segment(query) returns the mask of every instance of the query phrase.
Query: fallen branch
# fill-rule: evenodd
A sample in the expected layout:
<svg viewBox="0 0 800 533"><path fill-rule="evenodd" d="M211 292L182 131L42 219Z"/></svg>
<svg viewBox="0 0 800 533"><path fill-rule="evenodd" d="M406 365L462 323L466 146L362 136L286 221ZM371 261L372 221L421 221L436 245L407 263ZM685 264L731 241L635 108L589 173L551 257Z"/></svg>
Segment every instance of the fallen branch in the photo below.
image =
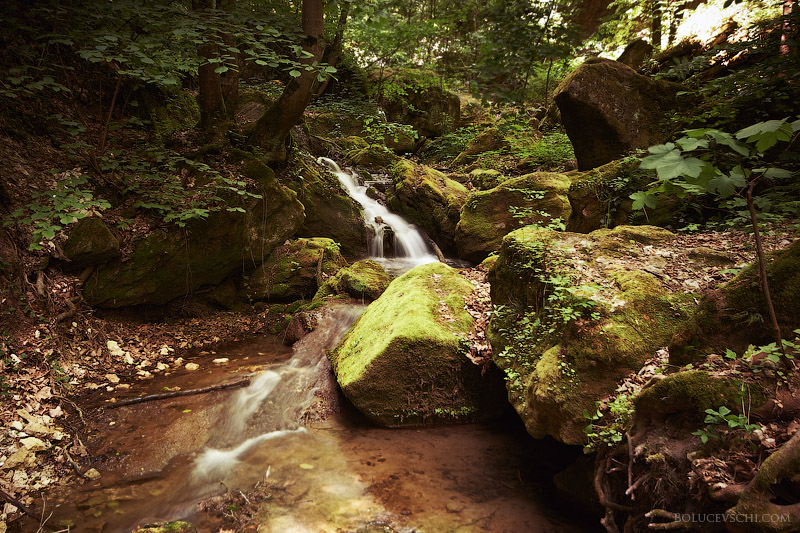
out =
<svg viewBox="0 0 800 533"><path fill-rule="evenodd" d="M77 312L77 308L75 303L80 300L79 296L71 298L67 298L65 301L68 307L68 310L61 313L55 317L55 323L59 323L64 320L73 317Z"/></svg>
<svg viewBox="0 0 800 533"><path fill-rule="evenodd" d="M236 388L246 386L250 384L250 378L245 378L238 381L213 386L199 389L195 389L183 391L178 391L149 395L123 400L108 404L106 407L110 409L130 405L146 402L171 398L176 397L200 394L231 388Z"/></svg>
<svg viewBox="0 0 800 533"><path fill-rule="evenodd" d="M18 500L0 488L0 498L4 499L7 502L14 506L18 509L25 514L34 518L38 519L38 517L34 514L25 506Z"/></svg>

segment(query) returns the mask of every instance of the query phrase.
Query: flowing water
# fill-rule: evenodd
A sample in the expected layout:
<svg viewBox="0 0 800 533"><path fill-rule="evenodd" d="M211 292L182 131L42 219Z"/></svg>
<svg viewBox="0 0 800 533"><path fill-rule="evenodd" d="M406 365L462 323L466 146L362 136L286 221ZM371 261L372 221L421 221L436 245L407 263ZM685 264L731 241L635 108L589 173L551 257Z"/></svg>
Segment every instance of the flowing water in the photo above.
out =
<svg viewBox="0 0 800 533"><path fill-rule="evenodd" d="M252 374L251 385L237 391L226 390L108 409L89 419L87 447L102 478L77 488L44 511L50 522L77 532L127 532L144 523L188 518L201 532L225 530L222 518L198 510L198 502L224 492L235 493L261 486L269 495L251 521L263 532L410 531L585 531L550 509L549 467L559 461L528 438L519 423L510 434L508 426L478 425L390 430L370 426L344 402L340 414L322 416L338 410L339 396L324 352L334 346L364 308L343 305L327 313L316 330L297 343L291 353L275 337L261 337L196 360L202 368L195 372L181 371L146 382L150 394L178 384L184 389L198 388ZM226 367L213 366L211 359L223 355L231 360Z"/></svg>
<svg viewBox="0 0 800 533"><path fill-rule="evenodd" d="M372 235L369 248L370 258L382 263L386 269L394 272L407 270L419 265L438 261L437 256L430 251L423 237L417 228L398 215L393 213L375 199L367 195L368 187L359 184L358 178L350 172L343 171L335 161L321 156L317 161L331 171L337 178L348 195L361 205L365 224L371 231ZM384 238L387 228L391 230L394 238L394 252L390 258L385 256Z"/></svg>

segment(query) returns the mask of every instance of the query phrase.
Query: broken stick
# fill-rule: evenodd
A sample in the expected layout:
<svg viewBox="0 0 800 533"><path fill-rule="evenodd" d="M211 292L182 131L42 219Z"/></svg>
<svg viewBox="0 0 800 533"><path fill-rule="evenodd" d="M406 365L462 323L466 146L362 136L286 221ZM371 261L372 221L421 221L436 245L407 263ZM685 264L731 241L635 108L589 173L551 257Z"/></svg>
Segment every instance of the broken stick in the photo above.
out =
<svg viewBox="0 0 800 533"><path fill-rule="evenodd" d="M202 394L230 388L234 388L246 386L250 384L250 379L247 378L236 381L227 383L199 389L195 389L183 391L175 391L164 393L142 396L123 400L108 404L106 408L113 408L146 402L190 395Z"/></svg>

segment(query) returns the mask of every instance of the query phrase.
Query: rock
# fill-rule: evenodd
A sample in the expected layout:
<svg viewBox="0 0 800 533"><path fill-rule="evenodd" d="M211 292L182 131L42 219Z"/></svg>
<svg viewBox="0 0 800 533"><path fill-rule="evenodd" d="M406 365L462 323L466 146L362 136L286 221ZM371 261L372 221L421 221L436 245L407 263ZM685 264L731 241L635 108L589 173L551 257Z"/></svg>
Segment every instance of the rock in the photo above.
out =
<svg viewBox="0 0 800 533"><path fill-rule="evenodd" d="M508 142L504 137L500 131L495 128L487 128L471 140L465 149L456 157L452 163L453 166L460 166L467 165L473 162L479 154L491 151L498 151L508 146Z"/></svg>
<svg viewBox="0 0 800 533"><path fill-rule="evenodd" d="M530 228L516 230L505 237L498 260L489 272L492 303L500 308L490 323L489 337L495 354L493 361L506 372L509 398L532 436L539 438L549 435L566 444L584 444L585 413L593 412L597 399L615 393L618 381L629 372L636 371L688 321L688 310L694 306L694 295L669 288L659 278L641 270L649 259L640 255L637 248L642 244L658 245L675 237L669 231L649 226L621 226L613 230L597 230L587 235ZM610 280L598 286L598 280Z"/></svg>
<svg viewBox="0 0 800 533"><path fill-rule="evenodd" d="M188 371L195 371L199 369L200 368L199 364L195 363L185 363L187 364L183 367Z"/></svg>
<svg viewBox="0 0 800 533"><path fill-rule="evenodd" d="M458 248L458 257L477 264L487 257L489 253L499 249L503 236L518 228L531 223L535 223L546 226L555 219L565 220L570 216L571 208L567 196L570 185L570 179L562 174L541 172L531 174L508 180L494 189L474 192L469 195L462 210L455 234L455 242Z"/></svg>
<svg viewBox="0 0 800 533"><path fill-rule="evenodd" d="M78 270L110 261L120 256L119 242L99 217L88 217L80 220L72 226L64 246L64 254L69 260L68 268Z"/></svg>
<svg viewBox="0 0 800 533"><path fill-rule="evenodd" d="M690 323L672 339L669 347L671 363L682 365L697 361L706 353L723 353L728 348L740 353L750 344L759 345L774 342L764 296L759 287L757 262L752 262L731 281L705 295L698 305ZM767 255L767 275L774 307L783 338L790 339L794 337L794 330L800 328L800 313L797 303L800 299L800 239L785 248ZM710 257L718 256L718 252Z"/></svg>
<svg viewBox="0 0 800 533"><path fill-rule="evenodd" d="M135 533L196 533L196 527L189 523L184 521L174 521L176 522L160 523L156 523L139 526L135 531Z"/></svg>
<svg viewBox="0 0 800 533"><path fill-rule="evenodd" d="M137 110L141 118L149 120L154 133L161 139L165 139L178 131L191 129L196 126L200 119L200 113L197 99L188 91L182 90L166 91L162 85L150 84L140 85L134 96L139 105Z"/></svg>
<svg viewBox="0 0 800 533"><path fill-rule="evenodd" d="M115 357L119 357L124 356L125 352L119 345L116 341L110 340L107 343L107 347L111 356Z"/></svg>
<svg viewBox="0 0 800 533"><path fill-rule="evenodd" d="M371 71L370 76L376 88L380 84L383 90L379 103L385 112L388 121L411 125L421 137L437 137L451 131L460 118L460 99L457 95L444 89L437 75L432 72L410 69L398 70L383 69Z"/></svg>
<svg viewBox="0 0 800 533"><path fill-rule="evenodd" d="M213 213L205 220L194 220L183 229L168 231L159 230L138 242L130 258L101 265L84 285L83 296L89 305L114 308L142 304L162 304L207 285L216 285L248 264L257 265L280 243L296 232L303 222L303 206L297 199L295 193L279 183L270 169L252 156L242 155L245 161L243 173L260 184L259 194L264 196L264 200L253 200L247 203L246 213L221 211Z"/></svg>
<svg viewBox="0 0 800 533"><path fill-rule="evenodd" d="M345 158L353 165L375 171L390 168L399 158L392 151L383 146L377 145L369 145L367 146L350 150L345 153Z"/></svg>
<svg viewBox="0 0 800 533"><path fill-rule="evenodd" d="M47 444L40 439L35 437L28 437L20 440L20 442L24 448L31 452L43 451L49 448Z"/></svg>
<svg viewBox="0 0 800 533"><path fill-rule="evenodd" d="M212 363L216 365L225 365L229 363L229 358L215 358L217 359L213 359Z"/></svg>
<svg viewBox="0 0 800 533"><path fill-rule="evenodd" d="M10 455L5 461L2 466L3 469L9 470L14 469L20 466L27 467L33 466L35 464L36 460L35 454L30 450L24 447L22 447Z"/></svg>
<svg viewBox="0 0 800 533"><path fill-rule="evenodd" d="M326 278L333 275L347 263L340 254L338 245L329 238L302 238L287 243L275 249L265 262L247 276L244 281L244 292L251 301L264 301L277 302L311 298Z"/></svg>
<svg viewBox="0 0 800 533"><path fill-rule="evenodd" d="M120 382L120 378L115 374L106 374L105 376L106 380L113 384L116 384Z"/></svg>
<svg viewBox="0 0 800 533"><path fill-rule="evenodd" d="M356 299L377 300L389 285L391 279L380 264L372 260L361 260L350 266L342 269L322 286L314 297L315 300L332 294L347 295Z"/></svg>
<svg viewBox="0 0 800 533"><path fill-rule="evenodd" d="M553 94L561 114L561 119L574 148L579 170L586 170L597 167L614 160L629 151L650 146L664 141L668 132L660 125L666 112L676 107L676 94L682 86L668 82L655 80L638 74L628 66L618 62L597 58L591 58L567 76Z"/></svg>
<svg viewBox="0 0 800 533"><path fill-rule="evenodd" d="M327 237L339 243L343 254L348 257L361 256L366 250L367 238L360 208L343 190L337 178L314 161L303 157L296 157L292 163L293 171L283 183L294 191L305 209L305 220L297 233L297 237Z"/></svg>
<svg viewBox="0 0 800 533"><path fill-rule="evenodd" d="M473 285L444 263L432 263L415 268L393 281L379 299L372 303L330 356L337 380L347 398L365 415L380 425L393 426L441 421L458 421L473 420L496 414L502 409L502 387L491 372L482 377L481 369L467 358L466 335L474 328L473 319L464 308L464 297L473 291Z"/></svg>
<svg viewBox="0 0 800 533"><path fill-rule="evenodd" d="M643 64L653 53L653 46L642 38L638 38L630 42L619 57L617 61L630 67L637 71Z"/></svg>
<svg viewBox="0 0 800 533"><path fill-rule="evenodd" d="M100 479L101 475L96 469L92 468L91 468L82 474L86 478L94 481L95 480Z"/></svg>
<svg viewBox="0 0 800 533"><path fill-rule="evenodd" d="M493 169L475 169L469 173L469 180L476 189L483 190L487 190L495 188L504 181L507 179L498 171Z"/></svg>
<svg viewBox="0 0 800 533"><path fill-rule="evenodd" d="M434 240L445 254L455 252L454 239L460 211L466 199L468 191L463 185L449 178L437 170L402 159L393 168L394 191L389 197L388 206L396 212L400 213L419 226Z"/></svg>
<svg viewBox="0 0 800 533"><path fill-rule="evenodd" d="M304 312L296 313L292 318L284 333L283 343L289 347L301 339L315 328L318 322L318 313Z"/></svg>

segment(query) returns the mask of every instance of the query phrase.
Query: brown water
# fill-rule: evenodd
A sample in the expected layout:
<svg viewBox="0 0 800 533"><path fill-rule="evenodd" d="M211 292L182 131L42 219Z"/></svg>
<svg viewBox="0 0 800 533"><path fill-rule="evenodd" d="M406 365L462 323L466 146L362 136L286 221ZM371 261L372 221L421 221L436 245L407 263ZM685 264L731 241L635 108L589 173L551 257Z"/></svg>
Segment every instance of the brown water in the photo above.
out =
<svg viewBox="0 0 800 533"><path fill-rule="evenodd" d="M323 351L339 339L354 317L333 317L297 345L293 355L274 337L263 337L234 345L207 358L194 359L202 368L194 373L183 371L149 381L145 393L155 393L176 385L185 390L236 380L248 374L274 387L242 425L243 404L235 401L255 390L226 390L105 410L92 417L87 446L102 477L76 488L60 500L49 523L69 526L69 531L127 532L144 523L184 518L198 525L198 531L220 531L220 522L197 510L197 502L225 491L247 491L257 484L269 488L276 496L264 502L252 522L260 532L411 531L439 532L452 531L533 532L590 531L596 528L576 522L566 510L556 508L549 480L561 461L555 448L528 438L516 417L493 424L389 430L370 426L346 405L333 416L321 416L327 411L336 410L338 398ZM228 366L213 366L211 358L229 357Z"/></svg>

